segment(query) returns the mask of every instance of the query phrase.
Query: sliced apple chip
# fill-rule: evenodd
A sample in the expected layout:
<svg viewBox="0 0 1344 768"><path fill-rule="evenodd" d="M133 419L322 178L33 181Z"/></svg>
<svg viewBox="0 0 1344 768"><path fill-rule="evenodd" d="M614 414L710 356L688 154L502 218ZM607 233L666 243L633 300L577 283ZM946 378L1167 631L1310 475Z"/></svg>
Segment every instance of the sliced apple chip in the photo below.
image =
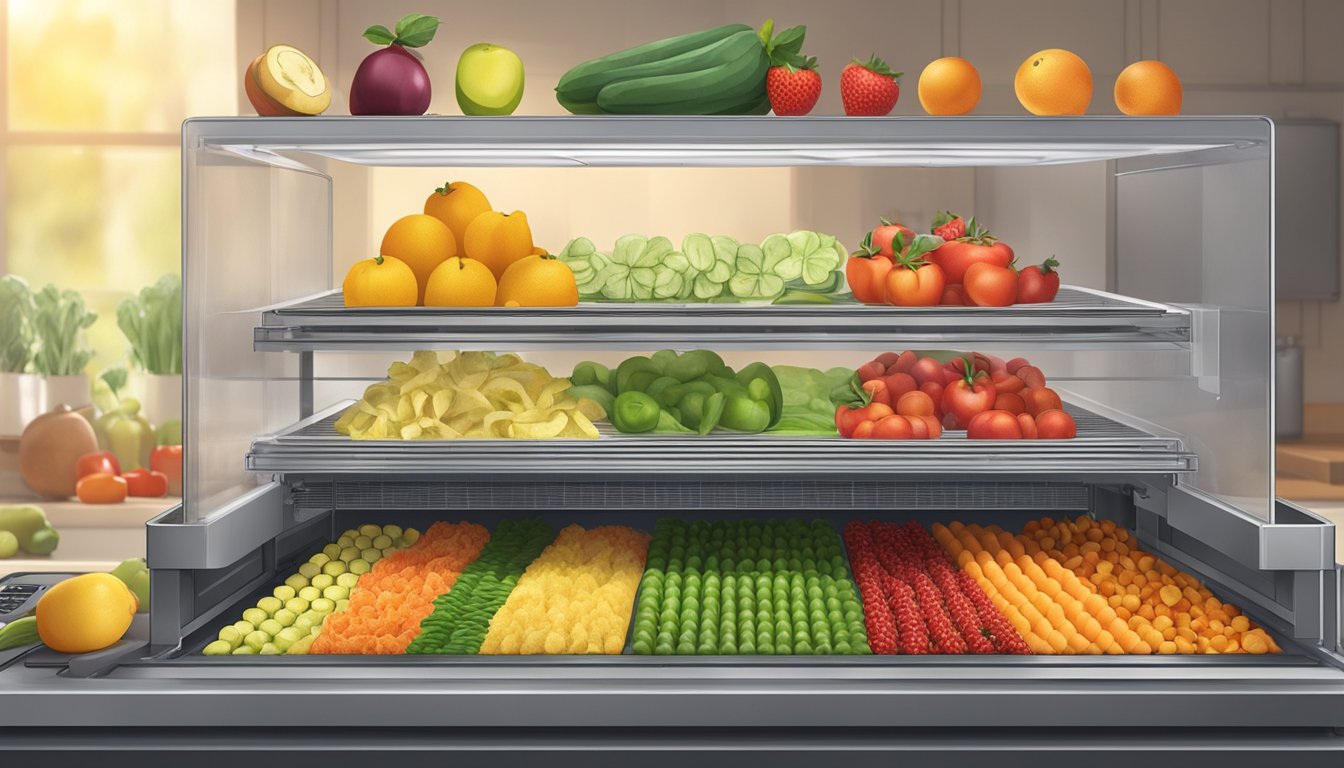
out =
<svg viewBox="0 0 1344 768"><path fill-rule="evenodd" d="M255 80L260 92L282 110L299 115L319 115L327 109L331 99L330 84L314 60L293 46L285 45L276 45L269 48L255 64Z"/></svg>

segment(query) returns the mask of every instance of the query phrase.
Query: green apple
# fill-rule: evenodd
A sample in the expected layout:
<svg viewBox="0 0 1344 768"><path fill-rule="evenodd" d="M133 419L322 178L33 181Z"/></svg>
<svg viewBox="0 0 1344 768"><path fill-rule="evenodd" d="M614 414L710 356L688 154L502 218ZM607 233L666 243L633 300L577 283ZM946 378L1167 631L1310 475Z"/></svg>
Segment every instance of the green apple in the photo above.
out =
<svg viewBox="0 0 1344 768"><path fill-rule="evenodd" d="M132 558L118 565L111 574L123 582L136 596L139 604L138 613L145 613L149 612L150 598L150 577L144 558Z"/></svg>
<svg viewBox="0 0 1344 768"><path fill-rule="evenodd" d="M478 43L467 48L460 57L456 72L456 90L457 100L463 113L467 115L510 115L516 109L522 98L524 87L524 66L518 55L509 49L490 43Z"/></svg>

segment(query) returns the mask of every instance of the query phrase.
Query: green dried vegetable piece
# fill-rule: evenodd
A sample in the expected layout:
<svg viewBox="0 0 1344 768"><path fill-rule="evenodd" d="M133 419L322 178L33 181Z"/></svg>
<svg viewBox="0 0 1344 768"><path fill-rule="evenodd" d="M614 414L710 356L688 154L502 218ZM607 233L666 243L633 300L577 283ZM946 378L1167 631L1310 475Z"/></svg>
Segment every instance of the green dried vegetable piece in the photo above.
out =
<svg viewBox="0 0 1344 768"><path fill-rule="evenodd" d="M737 272L728 280L728 287L732 294L740 298L757 299L772 299L784 292L784 280L772 271L775 265L771 263L760 247L753 244L744 244L739 247L735 264Z"/></svg>
<svg viewBox="0 0 1344 768"><path fill-rule="evenodd" d="M709 236L701 233L693 233L686 236L683 241L682 250L691 268L697 273L708 272L714 265L717 259L714 244Z"/></svg>
<svg viewBox="0 0 1344 768"><path fill-rule="evenodd" d="M682 273L669 268L664 265L654 270L655 274L653 289L653 299L672 299L679 295L686 281Z"/></svg>
<svg viewBox="0 0 1344 768"><path fill-rule="evenodd" d="M796 232L789 235L791 241L797 248L800 242L809 248L802 255L802 267L801 278L809 285L820 285L831 279L832 274L841 269L848 255L844 247L833 236L811 232ZM816 238L815 247L812 238Z"/></svg>
<svg viewBox="0 0 1344 768"><path fill-rule="evenodd" d="M733 275L737 258L741 245L735 239L725 236L714 236L711 240L715 255L715 264L704 273L714 282L726 283Z"/></svg>
<svg viewBox="0 0 1344 768"><path fill-rule="evenodd" d="M692 287L694 296L702 300L707 300L715 298L721 295L725 287L724 283L716 282L707 274L700 274L695 277Z"/></svg>
<svg viewBox="0 0 1344 768"><path fill-rule="evenodd" d="M803 251L795 249L789 237L777 234L768 237L760 244L767 264L773 265L772 272L786 281L794 279L801 275L803 263Z"/></svg>

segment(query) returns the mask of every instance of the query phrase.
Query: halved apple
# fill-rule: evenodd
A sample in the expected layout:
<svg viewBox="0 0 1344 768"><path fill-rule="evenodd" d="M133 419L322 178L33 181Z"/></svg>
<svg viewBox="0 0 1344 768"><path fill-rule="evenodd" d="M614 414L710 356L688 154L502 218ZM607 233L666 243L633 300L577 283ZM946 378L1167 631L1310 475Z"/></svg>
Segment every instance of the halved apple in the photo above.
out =
<svg viewBox="0 0 1344 768"><path fill-rule="evenodd" d="M256 78L262 92L271 98L283 108L302 115L316 115L321 113L329 106L331 97L329 83L315 62L304 53L290 45L276 45L269 48L256 63Z"/></svg>
<svg viewBox="0 0 1344 768"><path fill-rule="evenodd" d="M261 54L250 63L245 72L244 79L245 93L259 116L304 116L300 113L289 109L262 91L258 76L258 68L265 54Z"/></svg>

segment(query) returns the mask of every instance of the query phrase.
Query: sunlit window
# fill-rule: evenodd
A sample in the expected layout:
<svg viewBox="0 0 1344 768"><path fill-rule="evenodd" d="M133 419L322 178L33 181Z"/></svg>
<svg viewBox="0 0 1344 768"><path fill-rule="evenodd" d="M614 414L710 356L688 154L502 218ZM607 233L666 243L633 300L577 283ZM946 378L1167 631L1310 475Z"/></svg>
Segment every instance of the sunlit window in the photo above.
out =
<svg viewBox="0 0 1344 768"><path fill-rule="evenodd" d="M235 4L230 0L0 0L1 76L5 91L0 97L0 176L4 179L0 217L0 271L23 275L35 288L48 283L79 291L100 318L87 334L96 353L91 370L126 361L128 346L115 322L116 305L125 297L180 267L180 123L189 115L236 114Z"/></svg>

